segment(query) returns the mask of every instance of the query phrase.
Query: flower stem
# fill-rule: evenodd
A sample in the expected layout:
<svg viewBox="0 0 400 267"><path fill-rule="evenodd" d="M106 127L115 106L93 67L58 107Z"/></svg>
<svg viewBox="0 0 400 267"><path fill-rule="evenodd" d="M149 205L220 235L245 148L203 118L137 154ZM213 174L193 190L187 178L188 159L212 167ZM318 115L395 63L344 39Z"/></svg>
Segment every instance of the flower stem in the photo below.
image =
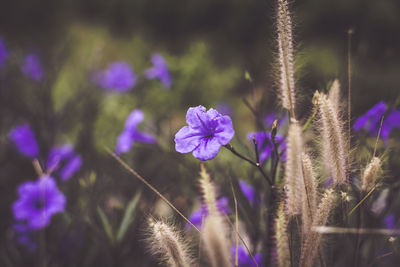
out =
<svg viewBox="0 0 400 267"><path fill-rule="evenodd" d="M271 180L267 174L265 172L262 167L260 163L255 162L248 158L242 155L235 150L232 145L228 143L228 144L224 146L226 148L232 152L233 154L242 159L248 162L252 165L256 167L267 181L270 185L273 185Z"/></svg>

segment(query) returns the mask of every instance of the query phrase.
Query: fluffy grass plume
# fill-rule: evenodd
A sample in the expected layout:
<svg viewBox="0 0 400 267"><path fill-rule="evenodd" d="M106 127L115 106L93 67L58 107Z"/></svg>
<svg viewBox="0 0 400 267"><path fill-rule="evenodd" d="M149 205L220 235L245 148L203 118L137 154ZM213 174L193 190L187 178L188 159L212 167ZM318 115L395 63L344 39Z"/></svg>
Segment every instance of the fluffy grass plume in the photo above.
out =
<svg viewBox="0 0 400 267"><path fill-rule="evenodd" d="M320 233L314 231L310 231L310 232L306 237L303 243L301 250L300 262L299 266L303 266L308 267L312 265L319 251L320 246L322 237ZM313 222L313 227L324 226L326 225L330 214L334 207L335 194L333 189L327 189L323 196L321 201L316 212Z"/></svg>
<svg viewBox="0 0 400 267"><path fill-rule="evenodd" d="M362 176L362 190L366 192L370 191L374 186L378 176L378 173L381 167L381 160L377 157L373 157L371 161L367 166Z"/></svg>
<svg viewBox="0 0 400 267"><path fill-rule="evenodd" d="M287 220L286 215L284 211L284 205L282 202L278 210L277 217L275 223L275 241L277 257L277 265L281 267L286 267L290 266L290 259L289 240L287 230L288 225L287 224Z"/></svg>
<svg viewBox="0 0 400 267"><path fill-rule="evenodd" d="M309 156L305 152L302 155L302 170L304 182L304 189L302 203L302 213L301 211L302 216L303 236L307 234L310 230L312 225L312 221L314 217L316 211L317 205L317 193L316 178L313 167L312 162Z"/></svg>
<svg viewBox="0 0 400 267"><path fill-rule="evenodd" d="M304 184L302 174L302 166L301 159L303 148L302 134L302 130L297 120L292 119L291 122L288 133L287 142L287 159L285 167L285 182L287 211L289 216L292 216L301 213L302 205L302 193L304 190Z"/></svg>
<svg viewBox="0 0 400 267"><path fill-rule="evenodd" d="M279 73L279 77L280 93L283 107L291 111L292 118L296 118L294 113L296 101L295 96L295 87L294 64L294 52L293 47L292 28L292 24L287 0L278 0L277 17L277 31L278 51Z"/></svg>
<svg viewBox="0 0 400 267"><path fill-rule="evenodd" d="M189 253L188 247L184 241L180 233L172 226L162 221L154 221L153 219L149 219L149 230L150 234L147 240L148 246L150 251L152 255L158 259L163 265L173 267L186 267L193 266L193 261L194 262Z"/></svg>
<svg viewBox="0 0 400 267"><path fill-rule="evenodd" d="M347 182L346 173L346 151L345 147L347 143L344 136L343 125L340 119L339 112L326 95L317 91L320 116L321 123L320 124L320 131L322 134L322 145L324 165L331 174L335 184L343 184Z"/></svg>
<svg viewBox="0 0 400 267"><path fill-rule="evenodd" d="M202 227L201 235L203 248L205 251L210 263L214 267L232 267L231 252L232 243L229 239L229 228L224 221L223 217L218 214L211 214L207 216Z"/></svg>
<svg viewBox="0 0 400 267"><path fill-rule="evenodd" d="M216 194L216 190L211 178L203 164L201 164L200 167L200 185L202 193L203 202L207 207L210 214L215 214L218 212L216 198L217 200Z"/></svg>
<svg viewBox="0 0 400 267"><path fill-rule="evenodd" d="M340 105L340 83L338 79L335 79L332 84L329 91L329 99L337 111L338 109L339 113L341 108Z"/></svg>

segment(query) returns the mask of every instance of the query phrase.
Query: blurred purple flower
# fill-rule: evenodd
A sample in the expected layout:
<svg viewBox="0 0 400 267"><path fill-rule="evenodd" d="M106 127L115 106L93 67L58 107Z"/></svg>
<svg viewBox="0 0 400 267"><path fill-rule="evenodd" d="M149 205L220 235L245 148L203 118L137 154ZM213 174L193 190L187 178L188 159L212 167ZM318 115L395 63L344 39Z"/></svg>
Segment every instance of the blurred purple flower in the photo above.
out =
<svg viewBox="0 0 400 267"><path fill-rule="evenodd" d="M75 154L73 146L69 144L65 144L65 145L53 147L50 152L48 159L46 163L46 169L48 173L50 173L60 168L59 173L61 180L65 181L69 179L76 172L81 168L82 164L82 160L80 155Z"/></svg>
<svg viewBox="0 0 400 267"><path fill-rule="evenodd" d="M253 187L244 181L243 180L239 180L239 184L240 188L244 195L248 200L251 205L253 205L254 204L256 200L256 196L255 195L256 193ZM258 202L257 204L259 204Z"/></svg>
<svg viewBox="0 0 400 267"><path fill-rule="evenodd" d="M28 124L23 124L15 127L11 130L8 136L15 144L16 145L19 152L24 155L33 158L38 156L39 150L38 145L37 143L33 132Z"/></svg>
<svg viewBox="0 0 400 267"><path fill-rule="evenodd" d="M397 110L395 109L385 118L382 125L381 134L383 140L388 141L389 137L390 134L394 127L395 128L400 128L400 110Z"/></svg>
<svg viewBox="0 0 400 267"><path fill-rule="evenodd" d="M240 245L238 247L238 266L243 267L253 267L257 266L255 262L253 261L252 257L248 254L247 250L244 246ZM262 256L260 253L256 253L258 254L253 255L254 258L258 265L258 266L262 267ZM236 248L234 245L231 250L233 260L235 258L236 252Z"/></svg>
<svg viewBox="0 0 400 267"><path fill-rule="evenodd" d="M135 86L137 79L136 75L131 67L129 63L122 61L117 61L119 62L114 62L108 65L106 70L100 72L95 75L95 80L96 84L105 89L119 92L123 92L131 90Z"/></svg>
<svg viewBox="0 0 400 267"><path fill-rule="evenodd" d="M3 40L0 36L0 67L2 66L9 56L8 50L7 49L4 44Z"/></svg>
<svg viewBox="0 0 400 267"><path fill-rule="evenodd" d="M175 150L181 153L187 153L191 152L195 158L205 161L214 158L218 153L221 147L222 146L227 145L234 135L234 131L231 118L228 116L223 116L214 109L209 109L206 113L206 108L200 105L196 107L192 107L187 110L186 121L188 125L181 128L175 136Z"/></svg>
<svg viewBox="0 0 400 267"><path fill-rule="evenodd" d="M146 70L144 74L147 79L154 79L156 78L160 80L166 88L170 88L171 86L171 79L167 64L163 57L160 54L157 53L153 54L151 60L154 66Z"/></svg>
<svg viewBox="0 0 400 267"><path fill-rule="evenodd" d="M206 205L202 205L199 209L195 210L189 217L189 221L193 223L196 227L200 228L201 226L203 217L205 218L208 214L208 209ZM229 207L229 201L227 197L221 197L221 198L217 200L217 206L220 213L225 214L230 214L231 212L230 208ZM190 224L187 224L186 228L190 228Z"/></svg>
<svg viewBox="0 0 400 267"><path fill-rule="evenodd" d="M117 139L117 144L115 150L117 154L125 153L129 151L135 141L142 143L146 143L151 144L156 143L156 139L153 135L145 133L139 132L137 129L138 124L143 121L144 115L141 110L135 109L129 115L125 123L124 129Z"/></svg>
<svg viewBox="0 0 400 267"><path fill-rule="evenodd" d="M27 224L20 222L13 225L15 234L16 240L20 245L22 245L32 252L36 250L37 246L37 244L35 240L34 241L35 237L34 235L35 233Z"/></svg>
<svg viewBox="0 0 400 267"><path fill-rule="evenodd" d="M216 108L217 111L222 115L226 115L231 117L233 113L231 108L229 104L223 102L223 103L218 104Z"/></svg>
<svg viewBox="0 0 400 267"><path fill-rule="evenodd" d="M261 163L263 162L270 157L272 150L273 152L274 146L271 138L271 134L270 132L266 133L267 132L251 132L247 134L247 138L252 142L253 142L253 137L255 137L257 144L257 149L258 147L260 161ZM276 134L275 138L276 142L279 147L281 152L286 150L286 143L283 136L279 134ZM283 154L282 157L285 158L285 154Z"/></svg>
<svg viewBox="0 0 400 267"><path fill-rule="evenodd" d="M386 228L391 229L395 229L395 218L393 214L389 214L391 215L386 216L384 220L384 221Z"/></svg>
<svg viewBox="0 0 400 267"><path fill-rule="evenodd" d="M41 65L38 55L34 54L30 54L25 57L25 58L21 66L21 69L24 74L28 77L36 81L41 81L44 75L44 72Z"/></svg>
<svg viewBox="0 0 400 267"><path fill-rule="evenodd" d="M40 229L47 226L50 222L52 216L57 213L64 211L66 202L65 196L59 191L53 178L49 176L44 176L33 182L28 182L24 183L18 187L19 199L13 203L13 209L14 217L18 220L26 220L28 226L32 229Z"/></svg>
<svg viewBox="0 0 400 267"><path fill-rule="evenodd" d="M363 128L369 130L367 131L373 134L377 134L380 126L379 122L381 118L385 113L387 109L387 108L386 104L382 101L380 102L374 106L366 113L358 118L355 122L353 127L355 131L359 131Z"/></svg>
<svg viewBox="0 0 400 267"><path fill-rule="evenodd" d="M288 120L288 115L284 115L280 117L277 117L275 113L276 112L272 112L268 114L265 119L265 124L268 129L271 128L275 120L276 120L279 122L277 123L278 129L282 127L287 124Z"/></svg>

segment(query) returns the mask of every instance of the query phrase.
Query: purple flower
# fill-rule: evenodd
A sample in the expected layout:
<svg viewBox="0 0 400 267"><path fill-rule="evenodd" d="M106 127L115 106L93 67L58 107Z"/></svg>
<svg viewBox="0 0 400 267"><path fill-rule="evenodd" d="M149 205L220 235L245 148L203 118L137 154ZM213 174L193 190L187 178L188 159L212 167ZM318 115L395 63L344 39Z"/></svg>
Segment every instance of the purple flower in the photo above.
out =
<svg viewBox="0 0 400 267"><path fill-rule="evenodd" d="M256 199L255 200L255 195L256 193L253 187L244 181L243 180L239 180L239 184L240 188L242 191L244 195L248 200L251 205L253 205L254 204ZM258 202L257 204L259 204Z"/></svg>
<svg viewBox="0 0 400 267"><path fill-rule="evenodd" d="M59 175L60 173L61 180L65 181L69 179L72 175L80 169L82 165L82 159L80 155L74 155L68 160L64 167L60 170Z"/></svg>
<svg viewBox="0 0 400 267"><path fill-rule="evenodd" d="M238 247L238 265L241 267L253 267L257 266L250 255L248 254L247 250L244 246L240 245ZM258 253L254 255L253 256L259 267L260 266L261 267L262 265L262 255L259 253ZM232 258L235 258L236 252L236 248L234 245L231 250L232 254Z"/></svg>
<svg viewBox="0 0 400 267"><path fill-rule="evenodd" d="M0 36L0 67L2 66L9 56L8 50L7 50L5 46L2 38Z"/></svg>
<svg viewBox="0 0 400 267"><path fill-rule="evenodd" d="M16 240L19 244L25 246L28 250L32 252L36 250L37 246L37 244L35 241L35 231L34 231L30 228L29 228L27 224L19 222L13 226L15 234Z"/></svg>
<svg viewBox="0 0 400 267"><path fill-rule="evenodd" d="M39 150L35 137L33 133L33 132L28 124L23 124L17 126L12 129L8 136L14 142L17 147L18 151L22 154L29 157L33 158L38 156Z"/></svg>
<svg viewBox="0 0 400 267"><path fill-rule="evenodd" d="M206 205L202 205L202 206L191 214L188 219L197 227L200 228L202 223L202 218L208 216L208 209ZM224 197L221 197L221 198L217 200L217 207L219 212L223 214L230 214L231 212L229 206L229 202L228 198ZM190 228L190 225L187 225L186 228Z"/></svg>
<svg viewBox="0 0 400 267"><path fill-rule="evenodd" d="M69 144L65 144L67 145L58 146L52 148L49 155L46 165L47 172L50 173L60 168L59 172L61 180L65 181L69 179L72 175L80 169L82 165L82 160L80 155L75 154L73 147Z"/></svg>
<svg viewBox="0 0 400 267"><path fill-rule="evenodd" d="M147 79L154 79L156 78L160 80L166 88L170 88L171 84L171 79L168 68L167 64L164 59L160 54L157 53L153 54L151 60L154 66L146 70L144 74Z"/></svg>
<svg viewBox="0 0 400 267"><path fill-rule="evenodd" d="M136 109L131 112L126 121L125 126L123 132L118 136L117 143L115 151L118 154L124 153L130 151L132 146L135 141L142 143L146 143L151 144L156 143L156 139L153 135L141 132L137 130L138 124L144 120L144 113L140 110Z"/></svg>
<svg viewBox="0 0 400 267"><path fill-rule="evenodd" d="M95 82L101 87L105 89L119 92L123 92L128 91L135 86L137 80L136 75L132 69L129 63L121 61L115 62L108 65L106 70L98 73L95 78Z"/></svg>
<svg viewBox="0 0 400 267"><path fill-rule="evenodd" d="M214 109L209 109L206 113L206 108L200 105L200 106L188 108L186 119L188 126L181 128L175 136L175 150L181 153L187 153L192 152L194 157L203 161L212 159L216 156L223 145L227 145L234 135L234 131L231 119L229 116L223 116Z"/></svg>
<svg viewBox="0 0 400 267"><path fill-rule="evenodd" d="M25 58L21 66L21 69L24 74L28 77L36 81L41 81L44 75L44 72L41 65L39 58L36 54L30 54L25 57Z"/></svg>
<svg viewBox="0 0 400 267"><path fill-rule="evenodd" d="M271 128L275 120L278 120L277 126L279 127L277 128L283 127L286 123L287 125L288 119L288 115L284 115L282 116L277 119L276 113L272 112L268 114L265 119L265 124L267 128Z"/></svg>
<svg viewBox="0 0 400 267"><path fill-rule="evenodd" d="M32 229L40 229L47 226L50 222L51 217L56 213L64 211L66 202L65 196L59 191L53 178L49 176L44 176L33 182L27 182L19 186L18 189L19 198L13 205L13 209L14 217L18 220L26 220L28 226Z"/></svg>
<svg viewBox="0 0 400 267"><path fill-rule="evenodd" d="M358 131L362 129L362 128L366 128L370 133L377 134L380 126L379 122L386 111L387 107L385 103L381 101L370 109L368 112L358 118L355 122L353 127L355 131Z"/></svg>
<svg viewBox="0 0 400 267"><path fill-rule="evenodd" d="M396 127L396 128L400 128L400 110L393 110L384 120L382 125L381 134L383 140L387 141L392 130Z"/></svg>
<svg viewBox="0 0 400 267"><path fill-rule="evenodd" d="M387 217L385 217L384 221L386 228L391 229L395 229L395 218L393 214L388 215Z"/></svg>
<svg viewBox="0 0 400 267"><path fill-rule="evenodd" d="M233 113L231 108L229 104L223 102L219 104L218 104L216 108L217 111L222 115L226 115L231 117Z"/></svg>
<svg viewBox="0 0 400 267"><path fill-rule="evenodd" d="M259 156L261 164L263 162L270 157L272 150L273 152L274 146L271 138L271 134L269 131L268 133L264 132L251 132L247 134L247 138L252 142L253 142L253 137L255 137L257 144L257 148L259 152ZM285 141L283 136L279 134L276 134L275 139L277 144L280 148L281 151L285 151L286 145ZM283 159L284 157L286 155L283 155Z"/></svg>

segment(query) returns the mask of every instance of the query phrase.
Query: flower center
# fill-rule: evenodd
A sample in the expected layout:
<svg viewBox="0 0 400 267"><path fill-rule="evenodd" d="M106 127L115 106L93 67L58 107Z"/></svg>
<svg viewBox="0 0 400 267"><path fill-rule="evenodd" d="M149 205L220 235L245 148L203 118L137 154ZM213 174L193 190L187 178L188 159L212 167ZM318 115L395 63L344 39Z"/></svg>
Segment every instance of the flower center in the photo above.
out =
<svg viewBox="0 0 400 267"><path fill-rule="evenodd" d="M37 198L36 200L35 198L33 205L35 209L40 210L44 208L46 203L45 204L45 199L43 198Z"/></svg>

